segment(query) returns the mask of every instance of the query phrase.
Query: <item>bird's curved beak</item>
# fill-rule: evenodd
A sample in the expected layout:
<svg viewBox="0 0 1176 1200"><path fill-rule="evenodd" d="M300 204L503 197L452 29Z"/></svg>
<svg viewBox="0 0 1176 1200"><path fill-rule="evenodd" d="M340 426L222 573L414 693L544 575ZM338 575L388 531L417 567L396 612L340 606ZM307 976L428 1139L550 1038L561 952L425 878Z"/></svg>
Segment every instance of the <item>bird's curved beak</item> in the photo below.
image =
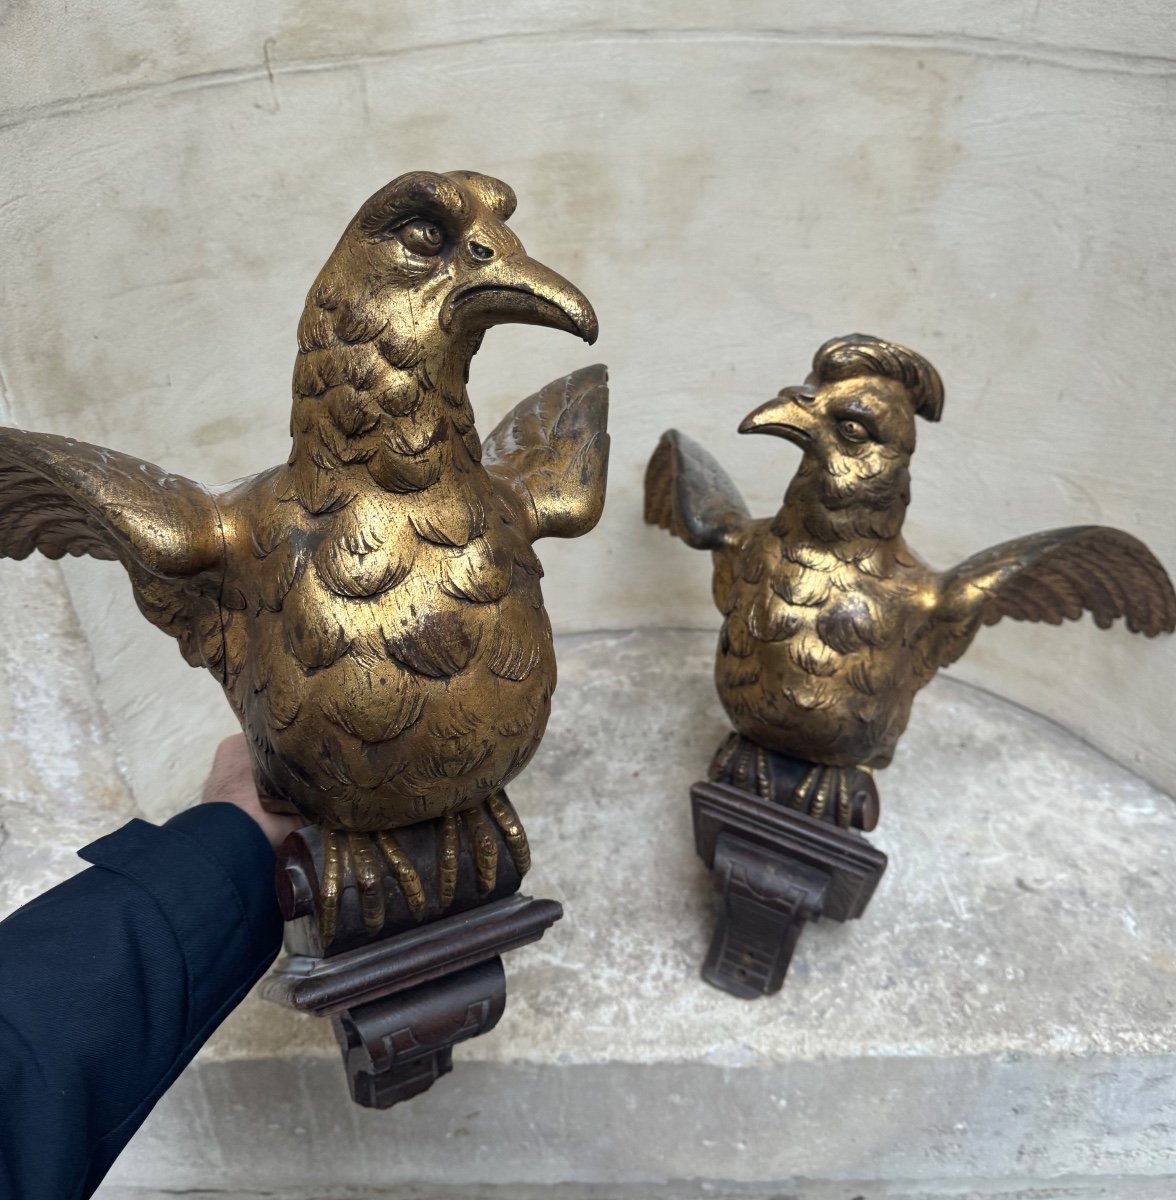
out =
<svg viewBox="0 0 1176 1200"><path fill-rule="evenodd" d="M503 257L478 269L476 279L459 286L447 297L441 310L440 323L445 331L481 332L495 324L520 323L553 327L577 335L591 345L598 337L598 322L592 306L581 292L556 272L524 254Z"/></svg>
<svg viewBox="0 0 1176 1200"><path fill-rule="evenodd" d="M782 437L806 450L814 443L816 423L809 410L815 392L811 387L786 387L777 397L754 410L743 419L738 428L739 433L764 433Z"/></svg>

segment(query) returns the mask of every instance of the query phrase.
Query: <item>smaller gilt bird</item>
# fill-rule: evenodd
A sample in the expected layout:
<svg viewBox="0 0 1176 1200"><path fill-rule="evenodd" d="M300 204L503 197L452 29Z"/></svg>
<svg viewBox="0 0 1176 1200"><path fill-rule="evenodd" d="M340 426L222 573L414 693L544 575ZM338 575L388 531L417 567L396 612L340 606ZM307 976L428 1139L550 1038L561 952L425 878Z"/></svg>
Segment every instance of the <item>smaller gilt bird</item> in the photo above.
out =
<svg viewBox="0 0 1176 1200"><path fill-rule="evenodd" d="M776 516L753 520L734 484L708 452L676 431L665 432L647 467L644 518L714 556L713 594L724 617L716 659L717 692L738 735L750 741L756 788L765 796L772 792L764 750L812 763L788 797L791 805L844 826L872 827L877 814L853 804L855 770L889 765L919 689L965 652L980 628L1007 618L1057 624L1090 611L1100 629L1122 616L1131 631L1151 636L1176 629L1176 594L1161 564L1141 541L1117 529L1088 525L1031 534L983 551L945 572L934 571L909 548L901 533L910 496L909 466L916 442L916 416L938 421L945 397L939 375L927 360L906 347L857 333L824 343L803 386L788 387L742 420L740 432L781 436L800 447L804 457ZM721 750L718 766L737 749L734 743Z"/></svg>

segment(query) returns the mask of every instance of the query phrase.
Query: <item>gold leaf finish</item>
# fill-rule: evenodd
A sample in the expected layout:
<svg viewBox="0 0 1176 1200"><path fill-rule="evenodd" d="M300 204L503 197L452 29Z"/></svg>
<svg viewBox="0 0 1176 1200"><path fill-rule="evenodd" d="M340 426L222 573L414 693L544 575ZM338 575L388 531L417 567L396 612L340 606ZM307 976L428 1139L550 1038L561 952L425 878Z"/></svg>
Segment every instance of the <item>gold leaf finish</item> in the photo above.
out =
<svg viewBox="0 0 1176 1200"><path fill-rule="evenodd" d="M178 639L185 658L217 676L251 743L259 786L273 808L297 813L329 830L323 894L328 926L348 872L360 888L369 929L384 921L381 859L386 860L414 914L423 910L420 879L390 830L463 812L482 850L476 857L483 885L494 882L486 804L519 863L527 860L525 834L500 789L530 760L544 731L557 672L532 541L543 536L578 536L593 528L603 505L608 452L606 371L595 365L558 380L518 406L481 445L466 388L471 360L489 327L509 321L545 325L594 342L598 325L590 304L570 283L528 256L506 222L516 201L506 184L471 172L412 172L389 183L361 206L311 288L299 324L288 462L226 487L209 489L122 454L51 435L0 429L0 556L83 554L122 561L145 616ZM457 825L447 818L439 832L443 890L453 895Z"/></svg>
<svg viewBox="0 0 1176 1200"><path fill-rule="evenodd" d="M914 696L940 669L962 656L981 626L1005 618L1057 623L1090 612L1101 629L1122 616L1131 631L1151 636L1176 629L1176 595L1164 569L1142 542L1114 528L1083 526L1029 535L978 554L945 573L932 570L907 545L901 534L910 494L909 465L915 448L916 416L938 421L943 407L943 386L933 366L907 348L864 335L849 335L821 346L805 385L786 388L743 420L739 430L781 436L801 447L804 457L776 516L753 520L730 478L703 448L673 429L664 434L647 467L644 516L691 546L712 551L714 599L723 616L715 669L719 696L737 732L760 746L818 764L798 789L812 816L830 811L845 825L849 802L843 779L821 768L886 766L907 723Z"/></svg>

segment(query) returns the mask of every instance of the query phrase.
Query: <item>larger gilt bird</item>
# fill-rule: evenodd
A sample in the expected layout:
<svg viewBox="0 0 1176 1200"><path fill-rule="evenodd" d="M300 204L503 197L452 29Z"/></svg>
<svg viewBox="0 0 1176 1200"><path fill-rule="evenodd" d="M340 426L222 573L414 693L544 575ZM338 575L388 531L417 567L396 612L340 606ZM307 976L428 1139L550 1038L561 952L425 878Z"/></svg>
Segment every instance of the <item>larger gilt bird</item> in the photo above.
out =
<svg viewBox="0 0 1176 1200"><path fill-rule="evenodd" d="M1090 611L1101 629L1122 616L1131 631L1152 636L1176 628L1176 596L1165 570L1142 542L1118 529L1086 525L1033 534L990 548L941 573L913 553L901 534L910 496L909 467L916 441L916 417L939 420L944 400L942 383L931 363L903 346L861 334L830 340L819 349L805 385L790 387L743 419L740 432L779 435L800 447L803 458L775 517L753 520L733 482L705 450L674 430L664 434L646 474L645 518L714 556L713 599L724 616L714 670L718 693L737 733L751 745L751 780L763 794L774 791L763 749L810 763L787 802L820 818L870 828L877 808L854 805L856 768L884 767L890 762L919 689L966 651L980 628L1006 618L1057 624ZM735 739L719 757L740 749Z"/></svg>
<svg viewBox="0 0 1176 1200"><path fill-rule="evenodd" d="M546 536L575 537L592 529L602 511L608 455L606 371L590 366L524 400L482 443L466 391L470 363L488 327L509 321L549 326L595 341L598 323L588 300L570 283L529 257L506 224L516 205L506 184L473 172L414 172L391 181L361 207L310 289L298 329L289 460L225 488L208 488L122 454L56 436L0 429L0 555L90 555L123 563L143 614L178 640L185 659L218 678L252 745L257 779L268 806L322 825L325 849L321 920L329 942L344 882L358 879L366 925L373 934L384 922L383 859L417 916L426 908L419 873L397 843L397 829L424 821L438 822L440 911L453 898L460 821L465 822L483 892L494 885L498 841L486 822L495 821L521 875L529 864L526 836L502 789L533 755L544 731L557 672L533 541Z"/></svg>

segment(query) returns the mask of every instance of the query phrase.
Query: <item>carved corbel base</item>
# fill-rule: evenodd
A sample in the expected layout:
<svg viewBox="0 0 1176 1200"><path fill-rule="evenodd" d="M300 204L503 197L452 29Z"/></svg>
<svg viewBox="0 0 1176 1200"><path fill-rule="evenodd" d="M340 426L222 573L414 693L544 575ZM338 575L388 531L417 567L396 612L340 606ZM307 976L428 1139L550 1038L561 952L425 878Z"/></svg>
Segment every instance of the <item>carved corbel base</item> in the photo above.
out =
<svg viewBox="0 0 1176 1200"><path fill-rule="evenodd" d="M711 873L720 900L719 919L701 975L708 983L738 997L751 999L780 990L804 923L825 916L841 921L862 916L886 867L888 858L855 833L723 783L699 782L691 790L696 850Z"/></svg>
<svg viewBox="0 0 1176 1200"><path fill-rule="evenodd" d="M419 1094L452 1069L452 1046L493 1029L505 1009L506 989L501 954L539 939L563 913L559 903L516 895L326 959L291 953L282 958L260 988L264 998L299 1011L331 1017L345 1064L352 1098L361 1105L384 1109Z"/></svg>
<svg viewBox="0 0 1176 1200"><path fill-rule="evenodd" d="M437 1079L451 1071L453 1045L492 1030L504 1012L506 996L505 975L501 958L496 957L444 978L377 1001L349 1008L332 1016L332 1026L343 1057L352 1099L363 1107L386 1108L425 1092Z"/></svg>
<svg viewBox="0 0 1176 1200"><path fill-rule="evenodd" d="M286 925L286 952L259 988L263 998L308 1014L330 1017L343 1058L353 1101L366 1107L387 1108L420 1094L451 1069L454 1045L492 1030L504 1012L507 992L501 954L539 939L563 914L558 902L518 895L519 877L503 849L495 889L480 897L468 844L461 841L456 893L448 915L418 921L390 899L386 924L375 939L364 930L354 879L349 882L340 901L335 936L324 946L318 919L323 850L321 832L312 826L291 835L279 853L277 885ZM417 862L435 863L429 829L415 828L400 839L417 851ZM431 912L435 912L435 873L421 872ZM394 879L383 880L389 898L396 896Z"/></svg>

